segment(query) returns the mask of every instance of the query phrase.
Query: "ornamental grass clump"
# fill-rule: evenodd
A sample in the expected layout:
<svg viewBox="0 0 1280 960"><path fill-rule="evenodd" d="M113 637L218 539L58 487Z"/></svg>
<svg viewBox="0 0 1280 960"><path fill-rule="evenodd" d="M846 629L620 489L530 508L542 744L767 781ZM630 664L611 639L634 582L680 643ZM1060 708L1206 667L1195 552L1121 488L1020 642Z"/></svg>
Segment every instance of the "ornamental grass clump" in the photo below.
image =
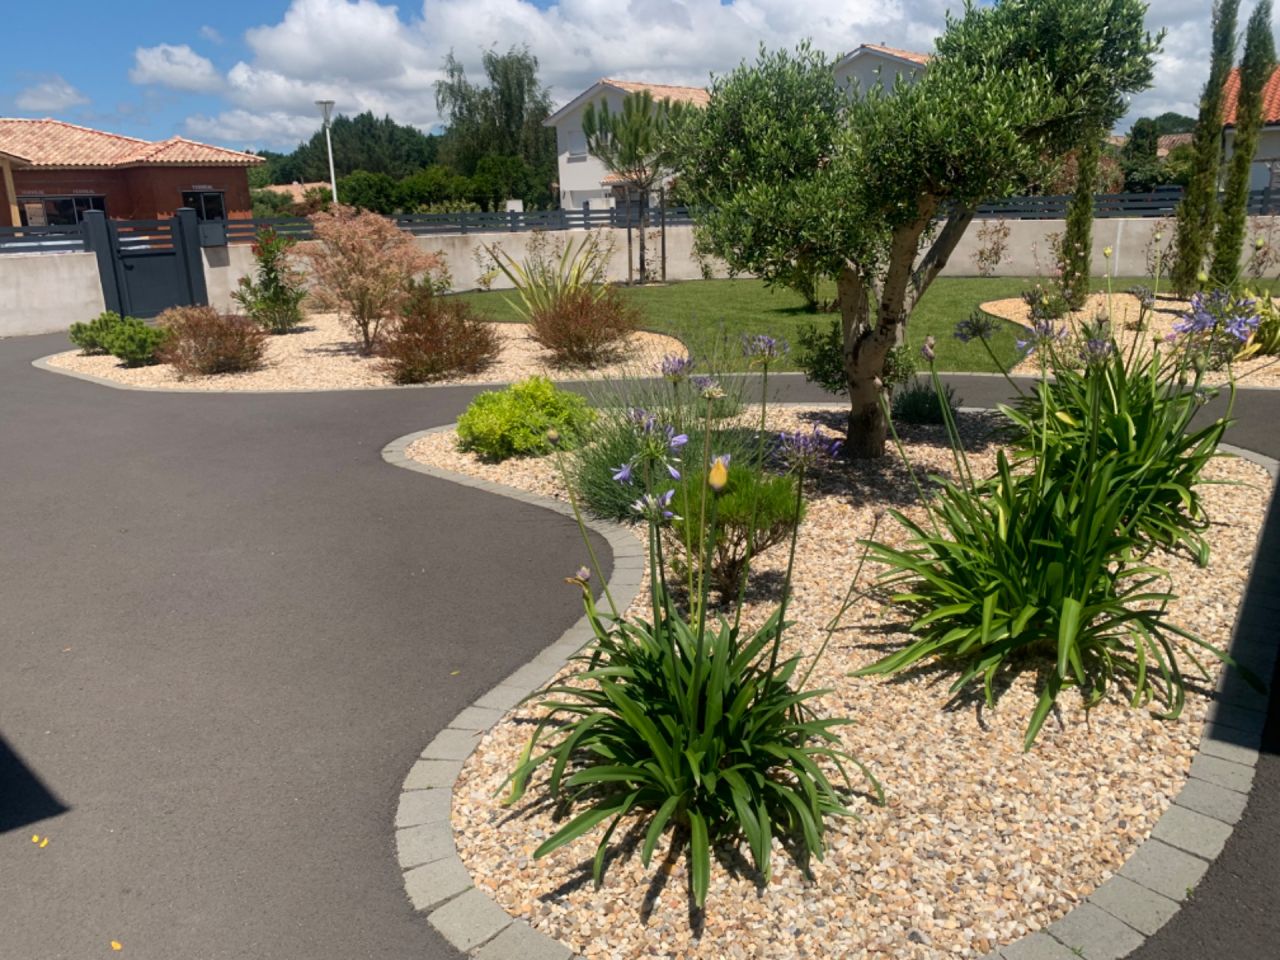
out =
<svg viewBox="0 0 1280 960"><path fill-rule="evenodd" d="M884 798L872 774L843 748L837 731L850 720L820 716L815 701L827 691L806 688L808 675L797 677L802 658L781 653L792 571L789 563L780 605L756 631L746 631L723 617L708 623L708 564L703 556L696 578L693 609L687 616L674 603L664 575L664 530L680 517L672 474L681 472L692 485L687 501L714 544L721 500L731 484L731 465L704 444L699 454L674 462L692 447L672 425L641 420L651 442L622 479L634 482L634 512L646 523L651 576L648 617L624 617L606 590L610 613L597 609L585 570L568 580L580 588L595 641L576 659L577 671L541 692L539 721L519 764L510 777L509 803L518 802L533 785L566 811L567 820L533 852L537 859L604 825L593 859L593 878L600 885L612 838L629 817L644 829L640 861L648 866L660 840L670 835L670 855L688 858L690 895L697 908L705 907L715 847L745 841L762 884L769 882L774 838L786 842L802 864L810 857L822 858L827 817L853 815L846 804L852 773L859 770L879 798ZM708 437L715 390L706 390L703 433ZM532 777L545 770L547 779L534 783Z"/></svg>

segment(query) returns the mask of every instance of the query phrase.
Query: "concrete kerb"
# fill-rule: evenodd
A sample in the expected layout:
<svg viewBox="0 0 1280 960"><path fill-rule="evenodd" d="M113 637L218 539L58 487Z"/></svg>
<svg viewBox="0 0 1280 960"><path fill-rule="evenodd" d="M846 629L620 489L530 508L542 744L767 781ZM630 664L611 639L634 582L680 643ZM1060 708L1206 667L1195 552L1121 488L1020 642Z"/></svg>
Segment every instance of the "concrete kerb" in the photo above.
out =
<svg viewBox="0 0 1280 960"><path fill-rule="evenodd" d="M1117 960L1131 952L1173 917L1222 849L1246 807L1266 713L1220 697L1243 679L1230 665L1223 672L1187 782L1147 839L1123 866L1074 909L1047 928L991 952L982 960ZM453 845L449 798L461 766L485 730L557 672L592 636L585 618L569 629L559 640L459 714L423 751L405 781L396 818L397 849L409 899L450 943L476 960L570 960L573 951L509 915L474 886ZM419 437L455 429L452 424L399 437L382 450L383 459L390 464L572 516L567 504L413 461L406 449ZM615 555L610 588L621 608L628 606L638 590L646 561L641 544L621 525L588 520L587 526L605 538ZM1274 479L1280 474L1280 462L1255 452L1223 444L1221 449L1263 466ZM428 848L445 851L424 863L421 858Z"/></svg>
<svg viewBox="0 0 1280 960"><path fill-rule="evenodd" d="M412 904L451 945L476 960L570 960L570 949L511 916L471 883L470 875L456 852L450 818L452 790L463 763L479 743L480 737L510 710L552 678L594 635L585 616L563 633L559 639L466 708L425 747L404 781L396 814L397 857L404 874L405 891ZM413 461L407 455L407 448L420 437L454 429L452 424L399 437L383 448L382 457L388 464L513 499L572 518L570 505ZM585 526L605 539L613 553L613 569L607 585L616 602L625 610L639 590L645 567L644 546L622 525L588 519Z"/></svg>

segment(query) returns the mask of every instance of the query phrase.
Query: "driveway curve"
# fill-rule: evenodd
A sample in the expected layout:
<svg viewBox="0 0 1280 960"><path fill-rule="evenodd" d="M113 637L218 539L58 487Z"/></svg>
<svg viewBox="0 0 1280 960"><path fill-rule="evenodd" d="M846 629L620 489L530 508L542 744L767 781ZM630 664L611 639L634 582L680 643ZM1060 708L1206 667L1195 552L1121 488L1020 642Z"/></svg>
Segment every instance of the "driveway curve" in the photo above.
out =
<svg viewBox="0 0 1280 960"><path fill-rule="evenodd" d="M559 579L581 560L576 528L560 516L385 465L379 451L391 438L453 420L477 388L264 395L201 395L121 391L34 370L29 361L66 347L61 336L0 341L0 665L0 956L39 960L119 956L164 960L427 960L459 957L410 909L393 849L392 825L400 784L418 752L454 715L561 634L581 612ZM1259 928L1234 958L1274 957L1276 918L1253 913L1280 863L1280 811L1259 790L1280 796L1274 722L1250 806L1237 832L1253 873L1231 872L1232 842L1175 924L1192 924L1201 942L1240 928L1219 911L1196 915L1201 901L1236 904ZM1280 393L1250 392L1234 442L1276 455ZM1003 400L1003 384L989 378L957 378L967 403ZM817 397L796 380L788 384L789 398ZM1160 957L1197 956L1176 949L1184 931Z"/></svg>

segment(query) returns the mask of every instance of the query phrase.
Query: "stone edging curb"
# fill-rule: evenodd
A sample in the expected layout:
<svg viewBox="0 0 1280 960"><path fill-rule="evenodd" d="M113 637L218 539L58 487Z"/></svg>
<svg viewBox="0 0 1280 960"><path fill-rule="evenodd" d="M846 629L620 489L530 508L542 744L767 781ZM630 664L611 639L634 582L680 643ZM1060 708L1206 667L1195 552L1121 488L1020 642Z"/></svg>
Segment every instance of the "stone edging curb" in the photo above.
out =
<svg viewBox="0 0 1280 960"><path fill-rule="evenodd" d="M1122 868L1058 921L988 954L983 960L1121 960L1172 918L1217 857L1244 812L1259 755L1269 698L1246 684L1239 671L1229 667L1222 671L1186 785ZM482 734L519 702L546 683L593 635L584 617L562 635L560 639L461 712L425 749L404 780L395 822L397 855L410 902L451 945L475 960L571 960L571 949L512 916L476 887L455 849L451 820L452 787ZM383 447L382 458L390 464L571 516L568 504L410 460L406 448L420 437L454 429L451 424L402 436ZM614 566L609 586L624 610L638 591L646 562L641 544L622 525L588 520L587 526L605 538L613 552ZM1271 676L1278 650L1275 638L1264 629L1242 629L1247 592L1233 629L1231 652L1236 661L1265 679ZM1248 450L1223 444L1220 449L1263 466L1273 478L1280 476L1280 462Z"/></svg>

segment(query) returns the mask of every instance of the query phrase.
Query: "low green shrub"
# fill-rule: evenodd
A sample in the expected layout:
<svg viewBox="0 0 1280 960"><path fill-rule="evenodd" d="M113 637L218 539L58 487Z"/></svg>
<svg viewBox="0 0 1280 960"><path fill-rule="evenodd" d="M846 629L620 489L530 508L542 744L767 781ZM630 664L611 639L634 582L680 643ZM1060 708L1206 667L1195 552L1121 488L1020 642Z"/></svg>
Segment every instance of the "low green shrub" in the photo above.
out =
<svg viewBox="0 0 1280 960"><path fill-rule="evenodd" d="M953 415L958 405L953 388L946 386L941 396L927 381L913 378L892 392L892 413L894 420L900 423L941 425L946 422L946 412L943 408L944 403Z"/></svg>
<svg viewBox="0 0 1280 960"><path fill-rule="evenodd" d="M1029 309L1031 323L1061 319L1070 311L1071 307L1060 285L1052 284L1047 288L1040 284L1021 292L1021 298Z"/></svg>
<svg viewBox="0 0 1280 960"><path fill-rule="evenodd" d="M481 319L466 302L437 295L431 283L415 284L398 318L383 332L376 349L381 359L379 369L397 384L422 383L458 375L478 373L492 364L500 353L500 340L493 326Z"/></svg>
<svg viewBox="0 0 1280 960"><path fill-rule="evenodd" d="M722 601L732 600L740 589L748 560L789 539L797 523L803 521L805 510L803 502L797 500L797 478L791 475L770 475L755 467L741 465L730 460L727 485L715 499L715 542L709 542L709 532L700 521L702 492L706 485L701 475L685 476L676 486L671 508L676 515L667 531L667 558L675 577L693 582L699 571L701 556L709 557L707 574L711 587L720 593Z"/></svg>
<svg viewBox="0 0 1280 960"><path fill-rule="evenodd" d="M72 324L68 333L69 338L74 345L80 348L84 355L108 354L107 340L114 329L119 326L123 318L115 311L105 311L88 323L78 322Z"/></svg>
<svg viewBox="0 0 1280 960"><path fill-rule="evenodd" d="M168 309L158 317L158 324L169 334L156 355L159 360L174 366L180 378L250 371L261 367L265 349L266 332L256 323L247 317L220 313L210 306L187 306Z"/></svg>
<svg viewBox="0 0 1280 960"><path fill-rule="evenodd" d="M594 419L594 413L581 396L558 388L546 377L535 376L500 391L487 391L477 396L459 418L457 430L460 447L492 460L501 460L516 456L545 454L552 449L547 431L557 431L562 446L569 448L576 446Z"/></svg>
<svg viewBox="0 0 1280 960"><path fill-rule="evenodd" d="M256 263L256 276L241 278L231 297L242 306L249 317L271 333L282 334L290 332L302 321L303 315L301 305L306 293L301 272L294 267L290 260L290 252L297 242L295 238L282 235L269 227L259 230L252 248Z"/></svg>
<svg viewBox="0 0 1280 960"><path fill-rule="evenodd" d="M118 323L111 327L104 337L103 344L107 352L121 360L127 366L131 367L151 364L157 362L159 351L169 337L169 330L159 327L153 327L134 317L125 317Z"/></svg>

